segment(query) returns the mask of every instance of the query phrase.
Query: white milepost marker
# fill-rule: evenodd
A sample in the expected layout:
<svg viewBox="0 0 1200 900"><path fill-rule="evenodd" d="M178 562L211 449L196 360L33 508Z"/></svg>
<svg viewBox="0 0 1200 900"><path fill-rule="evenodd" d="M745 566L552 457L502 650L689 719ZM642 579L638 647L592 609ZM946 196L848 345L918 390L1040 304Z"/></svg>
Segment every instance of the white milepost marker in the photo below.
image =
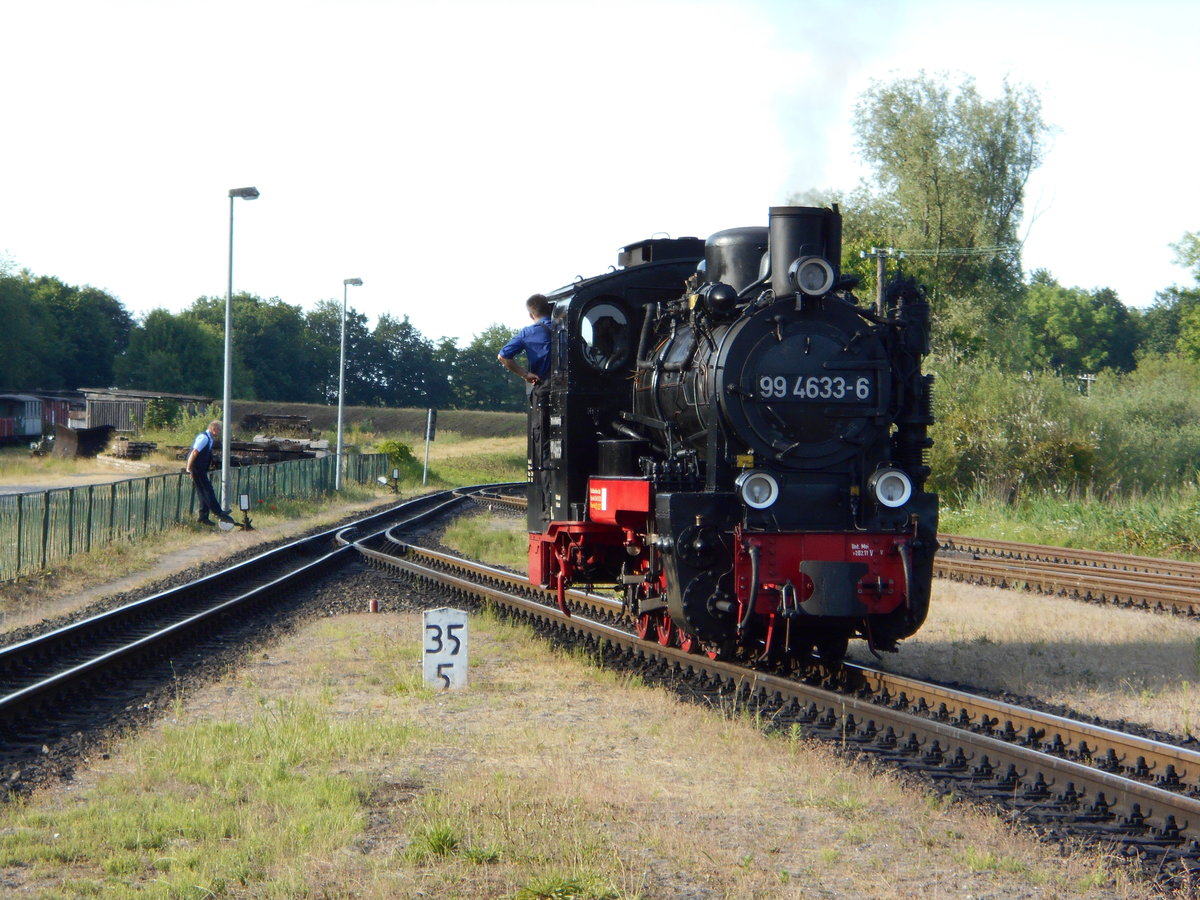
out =
<svg viewBox="0 0 1200 900"><path fill-rule="evenodd" d="M423 673L425 682L439 689L458 689L466 687L468 659L467 616L466 611L447 608L440 608L424 612L423 650Z"/></svg>

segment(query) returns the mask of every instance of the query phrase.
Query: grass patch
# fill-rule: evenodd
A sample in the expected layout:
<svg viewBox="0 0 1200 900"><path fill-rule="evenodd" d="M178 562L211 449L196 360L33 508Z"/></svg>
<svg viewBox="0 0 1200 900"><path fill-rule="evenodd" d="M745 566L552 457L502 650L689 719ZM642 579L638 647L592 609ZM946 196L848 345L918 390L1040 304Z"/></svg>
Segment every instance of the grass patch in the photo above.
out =
<svg viewBox="0 0 1200 900"><path fill-rule="evenodd" d="M406 851L406 855L410 861L420 863L431 857L447 857L455 855L459 852L462 839L458 829L454 825L444 823L425 826L418 830Z"/></svg>
<svg viewBox="0 0 1200 900"><path fill-rule="evenodd" d="M804 881L783 860L811 860L831 893L877 893L860 879L886 870L892 885L879 896L919 895L932 867L969 878L981 893L1020 883L1084 884L1102 869L1052 857L1036 844L1013 843L1001 824L968 811L931 809L890 778L876 778L861 768L849 774L830 751L766 739L745 721L726 718L602 676L486 615L472 618L472 660L479 667L470 690L450 695L397 695L387 687L396 672L419 667L420 615L352 615L308 625L281 646L249 657L244 671L184 702L180 723L164 723L102 764L106 773L82 771L74 790L49 793L6 808L0 828L0 851L12 888L53 897L327 897L564 898L614 900L707 894L725 897L802 896L779 885ZM966 857L962 840L933 840L919 853L896 856L894 847L914 833L967 835L992 855ZM786 783L809 804L779 804L778 785ZM853 784L863 796L864 808L851 810L843 796Z"/></svg>
<svg viewBox="0 0 1200 900"><path fill-rule="evenodd" d="M92 459L66 459L49 456L32 456L27 447L21 446L0 447L0 482L35 482L49 478L56 478L92 474L113 474L113 470Z"/></svg>
<svg viewBox="0 0 1200 900"><path fill-rule="evenodd" d="M526 480L528 463L525 437L500 437L475 440L445 440L441 434L431 449L430 464L430 476L438 485L451 486L491 483L522 482ZM423 453L423 443L414 447L414 452L420 457Z"/></svg>
<svg viewBox="0 0 1200 900"><path fill-rule="evenodd" d="M535 879L518 890L514 896L515 900L617 900L622 895L595 877L586 875L551 875Z"/></svg>
<svg viewBox="0 0 1200 900"><path fill-rule="evenodd" d="M965 863L974 871L993 871L1014 874L1028 874L1029 868L1025 862L1012 857L973 847L968 847L963 855Z"/></svg>
<svg viewBox="0 0 1200 900"><path fill-rule="evenodd" d="M940 515L940 531L979 537L1195 560L1200 558L1200 488L1193 484L1184 484L1174 488L1126 498L1101 499L1092 495L1064 496L1052 494L1026 494L1013 503L981 492L963 504L944 503Z"/></svg>
<svg viewBox="0 0 1200 900"><path fill-rule="evenodd" d="M481 514L457 519L445 532L442 539L444 544L467 557L477 559L490 565L501 566L524 572L528 561L528 536L524 519Z"/></svg>
<svg viewBox="0 0 1200 900"><path fill-rule="evenodd" d="M40 867L65 864L89 869L106 896L175 897L251 893L292 897L304 893L306 858L331 854L365 826L365 804L371 789L366 777L336 773L334 765L366 760L403 747L421 732L414 726L364 717L336 717L313 703L285 701L263 702L260 714L251 723L215 722L164 728L155 740L136 743L126 772L103 780L80 801L52 811L25 807L12 814L0 838L0 860L4 865Z"/></svg>

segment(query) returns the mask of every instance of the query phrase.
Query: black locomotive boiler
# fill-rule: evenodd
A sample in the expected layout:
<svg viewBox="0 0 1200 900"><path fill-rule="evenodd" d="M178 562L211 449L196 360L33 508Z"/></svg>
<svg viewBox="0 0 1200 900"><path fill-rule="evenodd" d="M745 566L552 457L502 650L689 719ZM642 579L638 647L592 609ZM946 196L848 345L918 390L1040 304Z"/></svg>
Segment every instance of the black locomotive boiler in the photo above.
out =
<svg viewBox="0 0 1200 900"><path fill-rule="evenodd" d="M858 278L840 272L841 218L837 208L774 207L767 226L733 228L702 239L649 239L622 249L616 270L553 291L551 373L530 410L529 571L531 582L557 589L562 607L567 585L611 586L620 591L641 635L691 650L779 663L840 660L851 638L862 637L873 650L890 650L921 626L928 609L938 510L937 496L924 490L933 378L920 372L929 347L930 312L922 290L909 279L892 280L879 307L863 304L850 292Z"/></svg>

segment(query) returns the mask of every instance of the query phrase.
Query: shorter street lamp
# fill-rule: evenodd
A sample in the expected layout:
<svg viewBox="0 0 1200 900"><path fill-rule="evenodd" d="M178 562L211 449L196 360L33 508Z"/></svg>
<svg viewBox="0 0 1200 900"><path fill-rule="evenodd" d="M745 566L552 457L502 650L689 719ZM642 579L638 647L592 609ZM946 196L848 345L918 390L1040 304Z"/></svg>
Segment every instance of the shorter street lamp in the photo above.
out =
<svg viewBox="0 0 1200 900"><path fill-rule="evenodd" d="M361 278L350 278L343 281L343 303L341 319L340 361L339 370L337 429L335 469L335 490L340 491L342 486L343 423L345 359L347 294L349 285L360 286L364 283Z"/></svg>

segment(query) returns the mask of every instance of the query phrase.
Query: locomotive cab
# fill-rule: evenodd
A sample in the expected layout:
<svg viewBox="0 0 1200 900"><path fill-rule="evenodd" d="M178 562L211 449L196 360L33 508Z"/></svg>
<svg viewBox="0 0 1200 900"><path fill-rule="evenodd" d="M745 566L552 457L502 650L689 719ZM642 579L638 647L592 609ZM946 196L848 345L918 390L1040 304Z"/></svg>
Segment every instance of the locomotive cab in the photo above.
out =
<svg viewBox="0 0 1200 900"><path fill-rule="evenodd" d="M628 411L630 387L636 367L636 350L641 331L657 306L678 299L683 284L703 257L704 240L688 238L644 240L621 249L616 271L577 282L546 295L554 303L551 349L551 373L539 407L530 408L530 433L543 428L540 440L531 439L528 500L529 564L530 581L544 585L574 583L612 584L620 577L624 536L611 525L588 520L589 478L601 471L637 475L637 459L617 463L600 452L604 438L630 437L627 427L617 424Z"/></svg>

